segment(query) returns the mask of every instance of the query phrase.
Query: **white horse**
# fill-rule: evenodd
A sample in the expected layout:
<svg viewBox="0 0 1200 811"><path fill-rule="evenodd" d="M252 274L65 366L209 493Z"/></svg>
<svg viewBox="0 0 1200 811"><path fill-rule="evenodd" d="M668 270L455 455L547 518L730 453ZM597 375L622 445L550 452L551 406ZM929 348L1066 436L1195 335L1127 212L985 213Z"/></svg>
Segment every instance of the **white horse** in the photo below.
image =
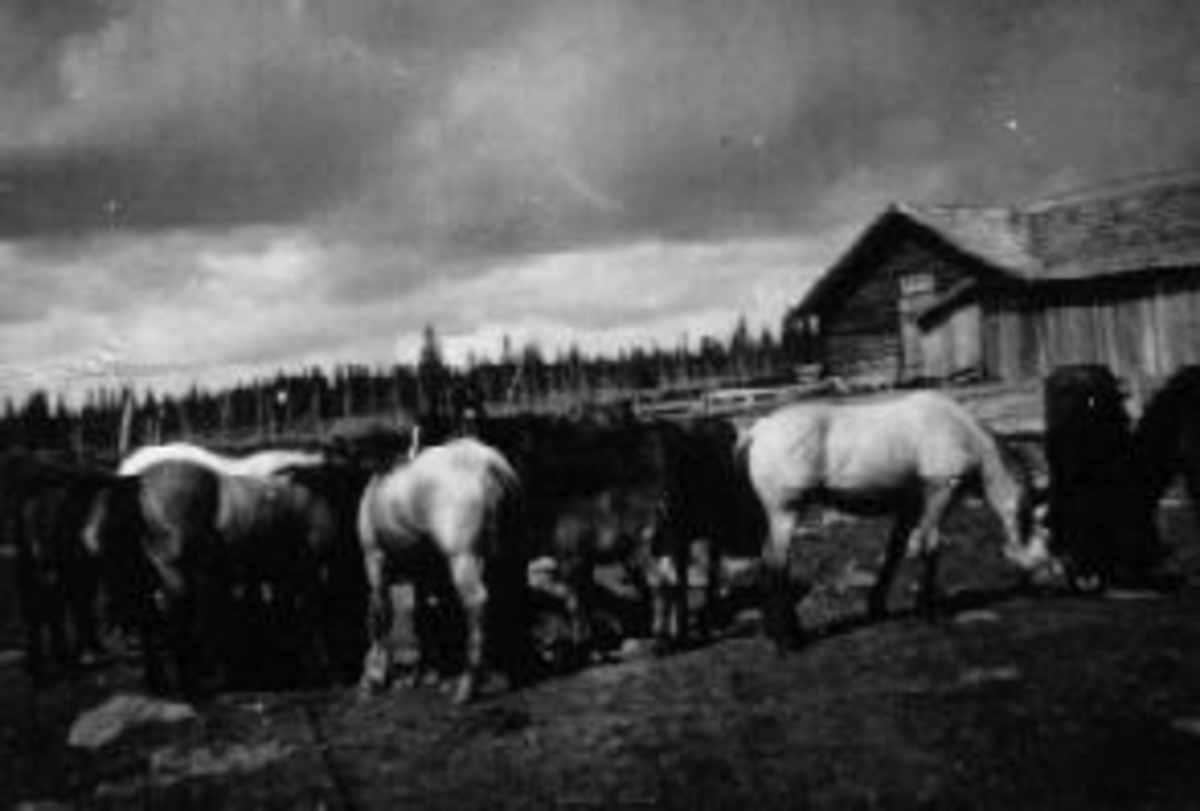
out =
<svg viewBox="0 0 1200 811"><path fill-rule="evenodd" d="M324 464L326 460L323 453L284 449L265 450L245 457L227 457L189 443L178 442L161 445L144 446L125 458L119 466L118 473L122 476L136 476L157 464L167 461L182 461L197 464L224 475L257 478L267 478L293 468L312 467Z"/></svg>
<svg viewBox="0 0 1200 811"><path fill-rule="evenodd" d="M491 584L503 584L501 570L514 560L515 550L505 549L501 531L502 510L517 493L519 479L506 459L496 450L472 438L463 438L425 449L412 460L372 479L363 494L359 511L359 533L371 596L369 632L372 644L364 667L362 687L366 693L384 689L390 681L391 659L388 638L394 618L389 591L393 579L402 574L413 580L417 592L416 609L420 610L422 590L436 574L430 567L448 567L450 580L464 611L467 628L465 668L456 688L454 699L460 704L474 697L483 668L489 612L494 611L498 594L489 594Z"/></svg>
<svg viewBox="0 0 1200 811"><path fill-rule="evenodd" d="M738 444L745 456L750 480L768 519L768 536L762 555L768 582L768 599L764 619L768 633L781 645L797 630L788 565L794 535L808 507L825 504L850 513L893 513L896 519L882 567L869 598L869 611L874 617L885 613L887 592L905 547L924 561L920 607L932 611L941 521L965 490L977 490L1000 518L1005 533L1004 556L1026 572L1039 572L1055 566L1042 533L1034 531L1032 489L1028 473L964 407L949 397L935 392L915 392L890 401L855 404L806 403L788 406L758 421Z"/></svg>

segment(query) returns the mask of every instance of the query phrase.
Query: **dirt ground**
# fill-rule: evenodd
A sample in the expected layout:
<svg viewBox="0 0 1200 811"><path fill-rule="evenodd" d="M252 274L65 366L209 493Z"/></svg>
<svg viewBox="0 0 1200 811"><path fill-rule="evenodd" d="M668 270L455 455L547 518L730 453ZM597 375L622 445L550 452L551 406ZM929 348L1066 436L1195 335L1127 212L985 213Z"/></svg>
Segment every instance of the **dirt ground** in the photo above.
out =
<svg viewBox="0 0 1200 811"><path fill-rule="evenodd" d="M934 623L909 616L911 576L896 586L893 618L870 625L857 619L884 526L874 522L832 523L806 554L824 585L802 612L817 638L803 651L780 657L755 633L750 613L721 641L667 658L636 656L508 693L499 679L475 705L456 709L435 689L393 692L364 701L350 688L279 694L230 693L197 708L197 719L138 728L91 752L67 746L68 729L79 713L137 685L129 665L106 667L32 694L14 655L0 657L0 807L36 802L92 807L371 808L645 807L962 808L1200 808L1200 551L1189 514L1169 509L1163 523L1193 583L1177 594L1037 595L1014 592L1014 576L994 552L994 524L970 509L953 520L943 580L952 595L950 612Z"/></svg>

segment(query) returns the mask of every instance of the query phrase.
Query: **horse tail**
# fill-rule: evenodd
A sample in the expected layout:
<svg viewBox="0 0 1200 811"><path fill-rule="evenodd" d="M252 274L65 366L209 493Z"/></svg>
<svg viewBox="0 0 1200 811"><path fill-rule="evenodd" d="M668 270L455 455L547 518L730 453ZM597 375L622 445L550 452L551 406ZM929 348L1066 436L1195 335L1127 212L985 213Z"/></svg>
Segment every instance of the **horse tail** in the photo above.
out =
<svg viewBox="0 0 1200 811"><path fill-rule="evenodd" d="M497 452L497 456L499 464L496 466L498 477L497 477L506 496L516 498L520 496L522 488L521 479L507 459Z"/></svg>
<svg viewBox="0 0 1200 811"><path fill-rule="evenodd" d="M376 534L372 510L372 506L379 480L379 475L374 475L369 480L363 490L358 505L355 525L358 543L364 554L376 545Z"/></svg>
<svg viewBox="0 0 1200 811"><path fill-rule="evenodd" d="M510 534L519 523L518 517L521 511L521 506L524 494L521 478L509 461L497 450L495 454L496 463L493 467L496 481L500 489L500 523L504 535Z"/></svg>

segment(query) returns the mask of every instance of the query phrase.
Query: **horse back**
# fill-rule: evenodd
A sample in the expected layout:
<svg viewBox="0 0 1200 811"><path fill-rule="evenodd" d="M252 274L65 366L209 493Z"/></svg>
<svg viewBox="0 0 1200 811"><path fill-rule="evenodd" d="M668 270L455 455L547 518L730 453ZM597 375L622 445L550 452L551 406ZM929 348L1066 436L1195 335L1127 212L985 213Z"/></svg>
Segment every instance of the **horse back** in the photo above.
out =
<svg viewBox="0 0 1200 811"><path fill-rule="evenodd" d="M135 476L143 474L148 470L164 463L184 462L202 466L212 470L219 470L221 465L219 457L203 448L187 443L170 443L163 445L152 445L139 448L123 460L118 469L118 474L122 476Z"/></svg>
<svg viewBox="0 0 1200 811"><path fill-rule="evenodd" d="M887 490L909 486L923 480L969 476L977 471L986 446L986 433L958 403L936 392L920 392L880 403L846 404L815 403L792 406L761 420L751 431L749 457L752 477L763 487L797 493L817 489L832 491Z"/></svg>
<svg viewBox="0 0 1200 811"><path fill-rule="evenodd" d="M145 540L155 558L173 558L182 554L185 546L216 535L221 496L219 475L200 464L182 461L164 461L149 467L137 477L140 512L149 531Z"/></svg>
<svg viewBox="0 0 1200 811"><path fill-rule="evenodd" d="M503 456L488 446L473 440L463 439L428 449L411 462L396 468L373 481L364 494L359 516L360 532L364 540L397 550L425 541L434 541L446 554L456 554L468 547L477 548L498 530L504 503L517 492L517 476Z"/></svg>

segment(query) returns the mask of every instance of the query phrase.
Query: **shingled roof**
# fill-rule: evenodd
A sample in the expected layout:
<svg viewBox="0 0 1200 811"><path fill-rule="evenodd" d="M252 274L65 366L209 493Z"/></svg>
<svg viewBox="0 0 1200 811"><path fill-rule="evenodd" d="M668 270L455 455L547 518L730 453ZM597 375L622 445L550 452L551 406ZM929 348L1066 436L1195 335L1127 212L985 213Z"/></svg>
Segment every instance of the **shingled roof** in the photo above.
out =
<svg viewBox="0 0 1200 811"><path fill-rule="evenodd" d="M961 251L998 270L1022 277L1036 277L1041 269L1041 261L1030 252L1028 231L1024 217L1014 209L955 206L934 206L910 204L898 204L893 209L909 220L932 232Z"/></svg>
<svg viewBox="0 0 1200 811"><path fill-rule="evenodd" d="M1200 273L1200 171L1109 185L1103 188L1047 199L1019 207L943 206L905 203L893 205L874 221L807 294L799 309L810 309L836 286L836 277L877 250L896 227L915 227L934 236L953 249L978 261L983 266L1018 281L1030 283L1076 280L1167 269L1196 269Z"/></svg>

